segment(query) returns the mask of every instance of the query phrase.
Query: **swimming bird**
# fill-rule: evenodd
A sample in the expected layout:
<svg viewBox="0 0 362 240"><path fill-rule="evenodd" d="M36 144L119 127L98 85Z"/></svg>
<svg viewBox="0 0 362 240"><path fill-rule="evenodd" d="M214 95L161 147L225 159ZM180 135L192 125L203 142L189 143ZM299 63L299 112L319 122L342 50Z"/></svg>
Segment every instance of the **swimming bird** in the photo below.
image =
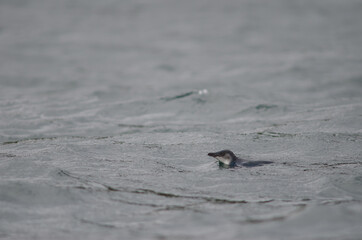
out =
<svg viewBox="0 0 362 240"><path fill-rule="evenodd" d="M268 161L250 161L246 160L236 157L234 153L232 151L228 150L223 150L221 151L212 153L208 153L208 157L209 156L216 158L219 162L219 166L222 167L228 168L241 167L253 167L260 166L273 163L274 162Z"/></svg>

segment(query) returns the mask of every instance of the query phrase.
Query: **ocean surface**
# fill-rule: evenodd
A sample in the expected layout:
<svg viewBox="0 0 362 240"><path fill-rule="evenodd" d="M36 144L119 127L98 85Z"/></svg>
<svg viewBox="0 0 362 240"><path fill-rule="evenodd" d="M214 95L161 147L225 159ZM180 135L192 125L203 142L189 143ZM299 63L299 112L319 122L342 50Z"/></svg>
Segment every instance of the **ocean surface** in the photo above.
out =
<svg viewBox="0 0 362 240"><path fill-rule="evenodd" d="M362 240L362 0L148 0L0 0L0 239L91 239L147 239L154 240L212 239L284 240ZM248 159L274 161L271 165L250 168L222 169L207 153L230 148L237 156Z"/></svg>

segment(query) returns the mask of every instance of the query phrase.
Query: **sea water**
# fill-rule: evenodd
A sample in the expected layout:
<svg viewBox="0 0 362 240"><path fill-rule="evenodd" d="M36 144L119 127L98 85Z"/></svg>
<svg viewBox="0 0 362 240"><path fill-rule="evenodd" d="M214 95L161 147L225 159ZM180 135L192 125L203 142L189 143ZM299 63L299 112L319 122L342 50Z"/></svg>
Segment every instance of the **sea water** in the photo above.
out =
<svg viewBox="0 0 362 240"><path fill-rule="evenodd" d="M152 0L148 1L94 0L0 0L0 239L266 239L362 239L362 2L358 0L291 0L229 0L219 1L184 0ZM237 156L248 159L274 161L271 165L252 168L220 169L216 161L206 153L230 148Z"/></svg>

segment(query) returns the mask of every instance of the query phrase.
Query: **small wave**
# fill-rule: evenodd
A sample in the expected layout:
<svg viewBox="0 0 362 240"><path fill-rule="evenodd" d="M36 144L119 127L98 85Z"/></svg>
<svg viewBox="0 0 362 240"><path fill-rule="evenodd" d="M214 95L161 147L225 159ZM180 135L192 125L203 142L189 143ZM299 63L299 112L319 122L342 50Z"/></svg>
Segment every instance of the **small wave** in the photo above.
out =
<svg viewBox="0 0 362 240"><path fill-rule="evenodd" d="M257 132L257 135L261 135L273 137L294 137L298 135L296 134L284 133L280 132L266 131L262 131L264 132Z"/></svg>
<svg viewBox="0 0 362 240"><path fill-rule="evenodd" d="M102 223L94 221L88 220L83 218L79 220L83 223L85 223L95 225L99 227L112 228L116 228L116 226L111 224Z"/></svg>
<svg viewBox="0 0 362 240"><path fill-rule="evenodd" d="M243 224L247 223L252 224L256 224L268 222L279 221L283 221L288 218L303 211L307 206L306 204L298 204L295 209L285 214L273 216L258 217L249 217L246 219L242 221L239 222Z"/></svg>
<svg viewBox="0 0 362 240"><path fill-rule="evenodd" d="M269 203L275 201L272 199L260 200L254 201L250 201L239 199L232 199L212 197L207 196L193 195L182 195L180 194L163 192L145 188L136 188L118 187L114 187L98 182L91 180L86 179L76 175L72 174L65 170L59 170L57 174L73 178L91 187L91 188L98 187L107 191L122 192L126 192L136 194L150 194L167 198L173 198L188 199L201 200L206 202L210 202L216 204L240 204L255 203L262 204Z"/></svg>
<svg viewBox="0 0 362 240"><path fill-rule="evenodd" d="M120 189L114 188L105 184L94 181L89 180L73 174L65 170L61 169L58 171L58 175L62 176L66 176L77 180L82 183L90 187L91 189L98 188L104 189L108 191L120 191ZM79 186L76 188L80 188L84 189L87 187L79 187Z"/></svg>
<svg viewBox="0 0 362 240"><path fill-rule="evenodd" d="M118 127L125 128L142 128L146 127L146 126L138 124L118 124Z"/></svg>
<svg viewBox="0 0 362 240"><path fill-rule="evenodd" d="M192 199L196 199L218 204L239 204L254 203L258 203L260 204L269 203L275 200L272 199L253 201L253 202L245 200L237 199L228 199L212 197L205 196L189 195L182 195L170 193L161 192L150 189L140 189L135 189L134 193L145 194L151 194L168 198L175 198Z"/></svg>
<svg viewBox="0 0 362 240"><path fill-rule="evenodd" d="M8 153L0 153L0 159L2 157L9 158L16 157L16 155Z"/></svg>
<svg viewBox="0 0 362 240"><path fill-rule="evenodd" d="M192 91L190 92L189 92L178 95L171 97L162 97L161 100L168 101L176 100L179 99L187 97L196 93L197 92Z"/></svg>
<svg viewBox="0 0 362 240"><path fill-rule="evenodd" d="M260 105L255 106L255 109L258 110L267 110L279 107L276 105L262 104L258 104Z"/></svg>
<svg viewBox="0 0 362 240"><path fill-rule="evenodd" d="M206 89L201 89L203 90L193 91L187 92L185 93L170 97L162 97L161 100L168 101L170 101L180 99L196 94L200 95L204 95L208 94L208 90Z"/></svg>
<svg viewBox="0 0 362 240"><path fill-rule="evenodd" d="M52 136L48 137L33 137L21 139L15 140L7 141L0 143L3 145L8 145L21 143L26 142L30 142L45 141L49 141L61 139L86 139L86 137L80 136L63 136L59 137L55 136Z"/></svg>

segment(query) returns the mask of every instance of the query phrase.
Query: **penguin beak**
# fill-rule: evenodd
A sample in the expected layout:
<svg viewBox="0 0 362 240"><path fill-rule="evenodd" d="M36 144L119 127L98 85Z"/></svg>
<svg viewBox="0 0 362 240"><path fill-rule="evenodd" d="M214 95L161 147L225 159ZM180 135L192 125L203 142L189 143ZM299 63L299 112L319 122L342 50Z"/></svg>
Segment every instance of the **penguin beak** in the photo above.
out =
<svg viewBox="0 0 362 240"><path fill-rule="evenodd" d="M208 156L215 157L219 156L215 153L208 153Z"/></svg>

